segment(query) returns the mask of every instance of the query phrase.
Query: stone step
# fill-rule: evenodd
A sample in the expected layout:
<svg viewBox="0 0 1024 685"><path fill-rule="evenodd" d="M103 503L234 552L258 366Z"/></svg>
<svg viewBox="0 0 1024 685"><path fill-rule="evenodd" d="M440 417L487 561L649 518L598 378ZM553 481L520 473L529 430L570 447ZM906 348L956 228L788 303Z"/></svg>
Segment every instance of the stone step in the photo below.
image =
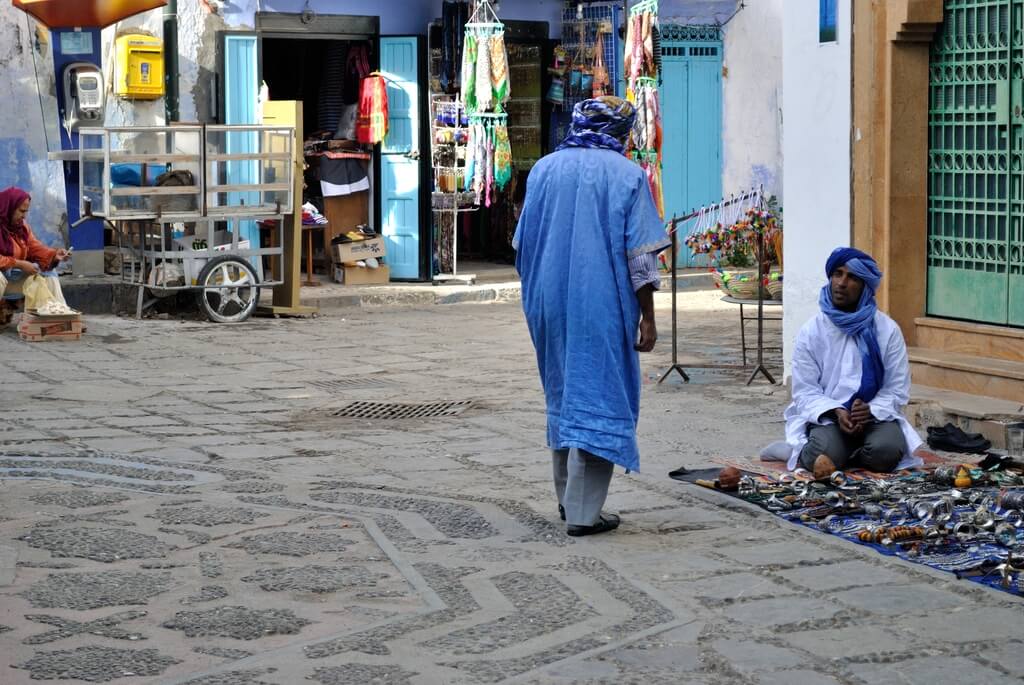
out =
<svg viewBox="0 0 1024 685"><path fill-rule="evenodd" d="M1003 399L1018 402L1024 400L1024 362L1019 362L911 346L908 351L913 381L919 384L976 395Z"/></svg>
<svg viewBox="0 0 1024 685"><path fill-rule="evenodd" d="M924 434L928 426L941 426L948 422L957 425L967 432L980 432L993 443L993 448L1004 449L1006 444L1006 427L1024 423L1024 400L1014 401L976 395L914 383L911 389L911 398L905 413L912 424Z"/></svg>
<svg viewBox="0 0 1024 685"><path fill-rule="evenodd" d="M928 317L915 318L916 330L916 344L920 347L962 354L1019 362L1024 362L1024 329Z"/></svg>

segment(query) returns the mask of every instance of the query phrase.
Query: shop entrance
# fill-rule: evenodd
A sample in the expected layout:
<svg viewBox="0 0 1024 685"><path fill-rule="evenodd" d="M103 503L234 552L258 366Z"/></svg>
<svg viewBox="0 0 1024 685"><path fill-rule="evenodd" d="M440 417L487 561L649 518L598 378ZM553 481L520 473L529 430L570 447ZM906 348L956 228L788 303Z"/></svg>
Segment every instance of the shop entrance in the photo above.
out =
<svg viewBox="0 0 1024 685"><path fill-rule="evenodd" d="M255 93L265 84L269 100L295 100L303 103L303 143L306 165L303 202L307 208L304 231L311 234L318 278L333 275L331 242L366 225L386 243L388 275L393 280L423 280L427 275L428 241L421 236L422 227L430 225L420 188L428 178L428 167L421 161L423 106L420 90L424 78L421 39L414 37L378 37L379 18L336 15L318 15L315 30L302 23L299 15L264 13L257 15L257 32L250 34L224 33L224 117L257 119L257 111L232 112L238 102L256 102ZM377 78L388 100L388 133L382 144L358 142L355 127L362 81ZM247 49L234 49L236 43Z"/></svg>
<svg viewBox="0 0 1024 685"><path fill-rule="evenodd" d="M368 76L376 59L373 40L314 39L275 35L262 35L260 43L262 78L271 100L294 100L303 102L303 144L305 159L303 206L303 233L313 233L303 240L305 251L312 245L314 269L327 277L332 273L331 242L337 236L358 230L363 224L376 229L378 222L371 220L375 189L372 183L372 148L356 142L355 121L361 80Z"/></svg>
<svg viewBox="0 0 1024 685"><path fill-rule="evenodd" d="M930 66L928 235L927 256L928 271L927 310L929 315L1024 327L1024 111L1024 15L1018 0L946 0L943 26L933 39Z"/></svg>

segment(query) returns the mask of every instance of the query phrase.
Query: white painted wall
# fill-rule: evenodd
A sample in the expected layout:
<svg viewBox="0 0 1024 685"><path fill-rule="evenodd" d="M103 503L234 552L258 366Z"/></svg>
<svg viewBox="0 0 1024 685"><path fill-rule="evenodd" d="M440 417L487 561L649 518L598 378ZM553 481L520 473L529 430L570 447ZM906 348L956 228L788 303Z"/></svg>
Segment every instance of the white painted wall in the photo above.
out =
<svg viewBox="0 0 1024 685"><path fill-rule="evenodd" d="M786 364L785 377L789 377L793 343L800 327L818 312L817 300L820 289L825 283L824 265L828 255L837 246L849 244L851 237L851 20L851 0L839 0L838 42L827 44L818 44L818 16L816 3L788 0L784 3L783 24L783 87L785 91L783 155L784 161L784 260L785 264L783 333Z"/></svg>
<svg viewBox="0 0 1024 685"><path fill-rule="evenodd" d="M0 91L3 95L0 111L0 190L14 185L30 193L33 200L28 222L41 241L51 244L65 245L66 225L66 207L62 163L47 161L47 151L60 149L53 61L49 31L37 29L36 21L9 3L0 2Z"/></svg>
<svg viewBox="0 0 1024 685"><path fill-rule="evenodd" d="M723 192L732 193L762 184L767 194L781 196L783 187L782 140L782 34L783 0L746 0L746 6L724 27L723 126Z"/></svg>
<svg viewBox="0 0 1024 685"><path fill-rule="evenodd" d="M726 195L761 185L769 195L782 195L782 37L783 0L745 0L741 10L739 0L661 0L660 19L663 23L723 25L722 131L723 141L722 189ZM812 9L817 17L816 5L812 8L809 0L791 0L789 4Z"/></svg>

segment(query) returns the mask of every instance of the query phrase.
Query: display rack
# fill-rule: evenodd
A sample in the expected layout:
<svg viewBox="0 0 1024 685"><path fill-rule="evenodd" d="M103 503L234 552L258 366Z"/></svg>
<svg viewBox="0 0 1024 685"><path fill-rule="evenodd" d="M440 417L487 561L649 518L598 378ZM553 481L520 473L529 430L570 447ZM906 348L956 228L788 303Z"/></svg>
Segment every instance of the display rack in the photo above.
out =
<svg viewBox="0 0 1024 685"><path fill-rule="evenodd" d="M459 282L475 284L476 274L459 274L457 263L459 217L461 213L477 211L480 197L467 190L467 183L465 162L469 131L468 126L469 122L462 103L453 96L437 94L430 97L431 142L434 189L431 199L433 212L437 217L438 273L433 276L434 283ZM447 270L442 252L446 241L444 226L444 218L451 218L451 270Z"/></svg>
<svg viewBox="0 0 1024 685"><path fill-rule="evenodd" d="M712 370L744 370L748 368L745 363L741 365L703 364L689 364L685 366L679 363L678 354L678 313L677 304L678 290L677 261L679 240L678 235L678 226L698 216L701 211L696 211L682 217L674 217L667 223L671 237L672 267L671 281L672 315L672 361L670 367L659 377L658 384L662 383L675 371L687 383L690 379L684 368L696 368ZM763 326L764 322L764 261L765 249L764 234L762 230L756 229L757 244L756 257L758 262L757 315L757 351L756 364L745 384L750 385L760 373L772 384L777 383L764 362ZM758 190L758 204L764 209L763 191ZM722 202L719 206L723 207L738 201L742 198ZM743 324L741 320L741 332Z"/></svg>

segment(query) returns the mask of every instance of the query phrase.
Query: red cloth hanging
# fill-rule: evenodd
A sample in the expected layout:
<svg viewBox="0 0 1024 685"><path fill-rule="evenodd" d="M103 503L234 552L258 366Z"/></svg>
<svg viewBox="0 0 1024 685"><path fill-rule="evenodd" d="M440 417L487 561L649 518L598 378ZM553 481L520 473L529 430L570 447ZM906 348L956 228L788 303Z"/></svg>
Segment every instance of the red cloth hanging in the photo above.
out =
<svg viewBox="0 0 1024 685"><path fill-rule="evenodd" d="M383 141L387 133L388 125L388 99L385 79L379 75L372 75L362 80L360 87L359 104L359 112L356 129L356 135L358 142L366 144L375 144Z"/></svg>

